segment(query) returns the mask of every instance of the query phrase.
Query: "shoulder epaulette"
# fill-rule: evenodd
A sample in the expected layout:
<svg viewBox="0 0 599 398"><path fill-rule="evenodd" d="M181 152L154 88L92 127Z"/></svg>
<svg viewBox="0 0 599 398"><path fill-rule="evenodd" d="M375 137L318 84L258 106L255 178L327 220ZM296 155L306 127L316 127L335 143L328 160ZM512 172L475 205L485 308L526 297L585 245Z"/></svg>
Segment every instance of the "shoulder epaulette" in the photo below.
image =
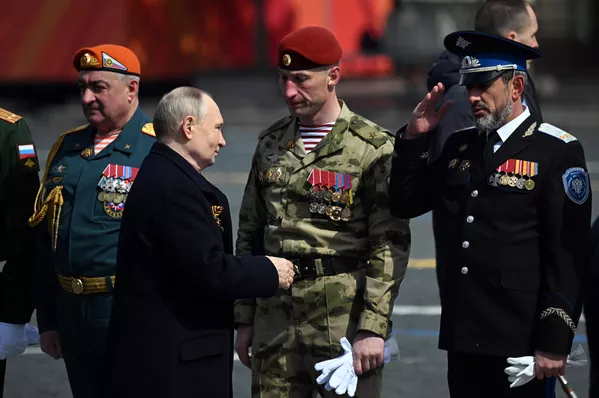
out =
<svg viewBox="0 0 599 398"><path fill-rule="evenodd" d="M390 137L378 130L374 127L370 125L360 118L354 116L350 122L350 130L357 134L357 135L377 148L378 148L388 141Z"/></svg>
<svg viewBox="0 0 599 398"><path fill-rule="evenodd" d="M284 127L288 125L293 120L293 116L289 115L277 121L259 134L258 138L260 139L273 132L274 131L279 130Z"/></svg>
<svg viewBox="0 0 599 398"><path fill-rule="evenodd" d="M9 123L13 124L22 119L22 117L2 108L0 108L0 119L1 119Z"/></svg>
<svg viewBox="0 0 599 398"><path fill-rule="evenodd" d="M146 123L142 128L142 131L143 133L153 137L156 137L153 125L153 123L149 122L150 123Z"/></svg>
<svg viewBox="0 0 599 398"><path fill-rule="evenodd" d="M575 137L568 133L548 123L543 123L539 126L538 131L554 137L566 143L574 141L578 141Z"/></svg>

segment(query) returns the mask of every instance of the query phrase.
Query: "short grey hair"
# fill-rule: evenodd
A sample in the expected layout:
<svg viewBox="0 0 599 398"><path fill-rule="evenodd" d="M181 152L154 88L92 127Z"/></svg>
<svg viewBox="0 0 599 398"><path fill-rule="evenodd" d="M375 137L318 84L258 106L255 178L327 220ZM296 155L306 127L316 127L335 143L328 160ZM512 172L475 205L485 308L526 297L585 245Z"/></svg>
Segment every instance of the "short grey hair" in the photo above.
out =
<svg viewBox="0 0 599 398"><path fill-rule="evenodd" d="M525 85L526 85L528 81L528 77L527 72L519 70L511 70L513 71L508 71L503 73L501 76L503 80L506 84L510 82L515 76L522 76L524 79Z"/></svg>
<svg viewBox="0 0 599 398"><path fill-rule="evenodd" d="M140 77L138 76L119 73L118 75L120 80L125 84L127 84L132 81L137 81L139 84L140 80Z"/></svg>
<svg viewBox="0 0 599 398"><path fill-rule="evenodd" d="M211 97L209 94L195 87L179 87L164 95L157 106L153 119L153 125L157 140L161 142L167 142L173 139L180 124L186 116L191 116L196 118L198 122L202 121L206 117L207 111L207 104L205 100L205 96Z"/></svg>

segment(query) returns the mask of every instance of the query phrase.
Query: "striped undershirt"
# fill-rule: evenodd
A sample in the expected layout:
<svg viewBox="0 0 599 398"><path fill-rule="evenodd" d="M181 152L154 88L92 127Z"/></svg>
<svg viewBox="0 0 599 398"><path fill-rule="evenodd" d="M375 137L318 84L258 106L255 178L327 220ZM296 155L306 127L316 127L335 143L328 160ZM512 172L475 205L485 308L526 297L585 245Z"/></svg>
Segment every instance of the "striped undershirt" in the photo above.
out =
<svg viewBox="0 0 599 398"><path fill-rule="evenodd" d="M106 136L101 136L97 134L95 135L94 142L94 153L96 154L100 153L103 149L115 140L118 136L119 132L115 132L117 133L112 133Z"/></svg>
<svg viewBox="0 0 599 398"><path fill-rule="evenodd" d="M330 123L321 124L315 125L311 125L299 124L299 129L306 153L308 153L331 131L335 124L335 121Z"/></svg>

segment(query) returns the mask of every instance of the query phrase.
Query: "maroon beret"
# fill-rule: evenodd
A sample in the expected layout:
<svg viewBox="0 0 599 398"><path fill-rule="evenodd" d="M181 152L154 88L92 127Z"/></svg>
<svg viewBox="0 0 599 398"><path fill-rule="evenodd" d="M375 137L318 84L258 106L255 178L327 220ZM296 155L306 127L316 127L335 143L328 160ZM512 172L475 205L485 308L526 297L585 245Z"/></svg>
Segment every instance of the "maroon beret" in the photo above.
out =
<svg viewBox="0 0 599 398"><path fill-rule="evenodd" d="M303 70L316 68L335 64L339 62L342 56L342 50L340 45L333 33L323 27L311 26L299 29L285 36L280 43L278 50L279 68L290 70Z"/></svg>

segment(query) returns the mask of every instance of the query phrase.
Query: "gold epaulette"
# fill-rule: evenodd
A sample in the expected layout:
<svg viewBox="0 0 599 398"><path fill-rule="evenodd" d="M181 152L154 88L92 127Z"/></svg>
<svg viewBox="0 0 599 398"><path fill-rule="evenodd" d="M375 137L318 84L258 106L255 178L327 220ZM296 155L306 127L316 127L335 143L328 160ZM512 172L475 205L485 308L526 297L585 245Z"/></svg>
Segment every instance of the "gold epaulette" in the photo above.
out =
<svg viewBox="0 0 599 398"><path fill-rule="evenodd" d="M142 127L142 131L143 133L153 137L156 137L153 125L153 123L147 123Z"/></svg>
<svg viewBox="0 0 599 398"><path fill-rule="evenodd" d="M2 108L0 108L0 119L1 119L12 124L13 124L22 119L22 117Z"/></svg>
<svg viewBox="0 0 599 398"><path fill-rule="evenodd" d="M59 219L62 206L64 202L62 195L62 185L56 186L46 196L44 192L44 183L47 179L48 174L54 157L68 134L82 130L89 125L84 125L68 131L61 135L53 145L49 152L43 177L36 198L34 205L34 210L33 214L29 219L29 226L36 227L45 217L49 211L52 217L48 221L50 225L52 236L52 242L53 250L55 250L58 233Z"/></svg>

